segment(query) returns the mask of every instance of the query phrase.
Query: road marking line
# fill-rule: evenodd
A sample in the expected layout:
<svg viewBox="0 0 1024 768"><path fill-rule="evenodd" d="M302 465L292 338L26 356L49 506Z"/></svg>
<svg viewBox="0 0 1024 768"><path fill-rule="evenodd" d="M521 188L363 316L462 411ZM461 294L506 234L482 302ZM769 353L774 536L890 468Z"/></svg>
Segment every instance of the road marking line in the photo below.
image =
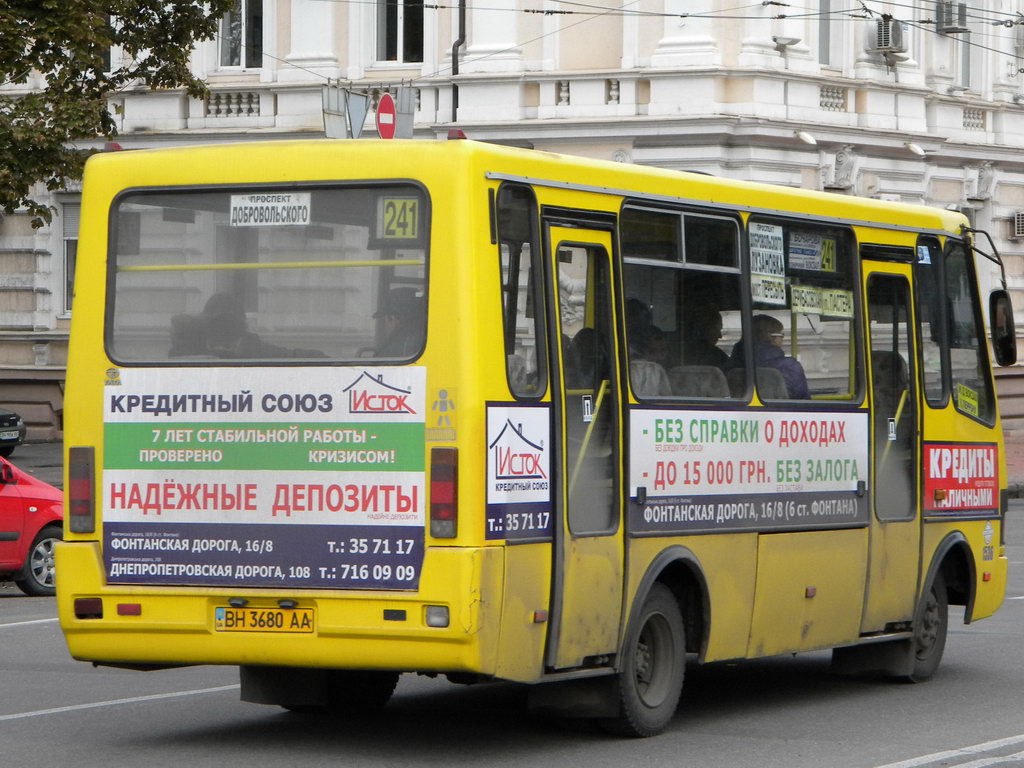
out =
<svg viewBox="0 0 1024 768"><path fill-rule="evenodd" d="M1024 600L1024 596L1016 596L1012 597L1008 597L1005 599L1010 600Z"/></svg>
<svg viewBox="0 0 1024 768"><path fill-rule="evenodd" d="M159 700L222 692L240 688L238 684L187 691L158 694L107 701L67 706L43 710L5 715L0 715L0 722L68 712L142 702Z"/></svg>
<svg viewBox="0 0 1024 768"><path fill-rule="evenodd" d="M983 743L967 747L930 754L895 763L886 764L876 768L914 768L950 758L960 757L965 758L1004 747L1016 745L1024 742L1024 734ZM985 762L977 765L988 765L993 764ZM1010 759L1007 757L1002 757L998 760ZM966 765L975 765L974 762Z"/></svg>
<svg viewBox="0 0 1024 768"><path fill-rule="evenodd" d="M1008 765L1008 761L1015 760L1024 757L1024 752L1018 752L1014 754L989 758L984 758L959 765L957 768L983 768L994 765Z"/></svg>
<svg viewBox="0 0 1024 768"><path fill-rule="evenodd" d="M14 627L19 626L31 625L45 623L50 623L58 621L57 617L47 619L29 620L18 622L0 623L0 628Z"/></svg>

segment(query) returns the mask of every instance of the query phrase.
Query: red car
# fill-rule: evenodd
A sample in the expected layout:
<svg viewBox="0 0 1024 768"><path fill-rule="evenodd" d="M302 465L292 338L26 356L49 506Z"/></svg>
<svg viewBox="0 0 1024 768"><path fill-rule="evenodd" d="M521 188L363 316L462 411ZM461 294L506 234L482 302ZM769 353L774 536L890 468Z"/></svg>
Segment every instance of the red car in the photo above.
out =
<svg viewBox="0 0 1024 768"><path fill-rule="evenodd" d="M23 592L31 596L53 595L55 591L53 547L55 542L62 538L63 522L63 493L53 486L17 468L5 459L0 458L0 579L12 579Z"/></svg>

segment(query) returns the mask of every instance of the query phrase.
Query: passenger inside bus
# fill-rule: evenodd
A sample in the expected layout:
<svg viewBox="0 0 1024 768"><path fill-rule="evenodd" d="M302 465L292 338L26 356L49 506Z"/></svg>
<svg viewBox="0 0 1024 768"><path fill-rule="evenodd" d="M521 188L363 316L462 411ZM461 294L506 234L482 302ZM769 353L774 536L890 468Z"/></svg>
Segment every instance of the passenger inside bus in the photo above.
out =
<svg viewBox="0 0 1024 768"><path fill-rule="evenodd" d="M758 369L766 368L774 369L780 373L785 383L789 399L809 399L810 395L806 376L802 365L794 358L785 355L783 348L785 336L783 323L770 315L761 314L753 317L752 328L754 362ZM743 339L734 347L732 359L742 364L743 354Z"/></svg>
<svg viewBox="0 0 1024 768"><path fill-rule="evenodd" d="M211 295L199 315L178 314L171 318L171 346L167 357L205 356L225 359L323 357L324 353L318 350L290 349L265 342L256 334L249 330L246 315L237 297L230 293L222 292Z"/></svg>
<svg viewBox="0 0 1024 768"><path fill-rule="evenodd" d="M683 361L686 366L713 366L723 370L729 367L730 361L729 356L716 345L722 337L723 323L721 313L714 306L704 303L699 303L687 310L687 320L684 330Z"/></svg>
<svg viewBox="0 0 1024 768"><path fill-rule="evenodd" d="M603 351L598 349L597 331L593 328L583 327L576 334L567 345L563 343L563 356L566 361L567 371L567 377L570 387L579 388L592 385L597 379L598 371L605 370L605 365L598 360L599 355L603 356Z"/></svg>
<svg viewBox="0 0 1024 768"><path fill-rule="evenodd" d="M799 360L794 357L787 357L781 346L785 341L785 333L780 322L769 314L759 314L754 316L754 322L752 327L754 342L754 364L757 368L758 387L762 396L771 399L781 399L785 397L797 400L809 399L811 395L807 383L807 376ZM735 369L741 369L744 364L744 339L740 339L731 350L730 365ZM780 375L785 392L781 391L783 387L775 383Z"/></svg>
<svg viewBox="0 0 1024 768"><path fill-rule="evenodd" d="M661 363L652 358L651 342L654 337L662 335L660 329L653 325L651 309L638 298L629 298L626 303L626 320L630 367L630 377L635 393L639 396L667 396L672 394L672 389L666 369Z"/></svg>
<svg viewBox="0 0 1024 768"><path fill-rule="evenodd" d="M373 317L381 321L384 333L384 339L376 350L376 356L383 358L410 358L420 350L425 334L422 301L411 287L391 289Z"/></svg>

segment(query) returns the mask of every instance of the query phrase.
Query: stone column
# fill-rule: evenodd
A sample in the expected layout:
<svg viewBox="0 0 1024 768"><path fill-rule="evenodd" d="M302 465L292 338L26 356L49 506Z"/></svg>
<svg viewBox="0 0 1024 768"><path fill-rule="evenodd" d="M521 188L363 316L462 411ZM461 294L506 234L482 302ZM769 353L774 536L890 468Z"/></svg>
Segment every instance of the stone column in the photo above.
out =
<svg viewBox="0 0 1024 768"><path fill-rule="evenodd" d="M711 15L714 10L714 0L665 0L664 6L665 18L663 35L651 60L651 67L713 66L721 64L720 53L712 33L712 19L703 17L699 14Z"/></svg>
<svg viewBox="0 0 1024 768"><path fill-rule="evenodd" d="M335 3L316 0L291 0L290 37L290 49L285 58L286 64L281 66L278 77L279 81L304 81L315 79L317 75L334 78L339 77L339 64L336 52L335 37Z"/></svg>
<svg viewBox="0 0 1024 768"><path fill-rule="evenodd" d="M508 12L509 0L475 0L467 12L467 42L460 67L460 73L481 72L507 72L520 71L523 67L522 52L519 48L517 14Z"/></svg>

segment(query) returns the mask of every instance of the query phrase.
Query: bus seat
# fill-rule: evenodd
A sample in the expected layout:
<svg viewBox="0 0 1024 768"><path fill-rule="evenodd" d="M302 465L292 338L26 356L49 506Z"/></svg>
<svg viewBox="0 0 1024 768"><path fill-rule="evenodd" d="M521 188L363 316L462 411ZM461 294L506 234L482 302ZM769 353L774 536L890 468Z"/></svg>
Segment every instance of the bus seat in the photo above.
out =
<svg viewBox="0 0 1024 768"><path fill-rule="evenodd" d="M669 378L673 393L678 396L717 398L725 398L729 396L729 388L725 375L718 367L709 365L697 365L695 366L675 366L669 372Z"/></svg>
<svg viewBox="0 0 1024 768"><path fill-rule="evenodd" d="M783 400L789 398L789 393L782 373L774 368L760 365L756 370L756 383L759 397L763 400Z"/></svg>
<svg viewBox="0 0 1024 768"><path fill-rule="evenodd" d="M725 376L728 386L729 396L735 399L739 399L744 397L746 393L746 368L731 368L725 372Z"/></svg>
<svg viewBox="0 0 1024 768"><path fill-rule="evenodd" d="M668 375L663 366L652 361L644 360L632 360L630 364L630 377L633 390L638 397L649 397L672 396L672 387Z"/></svg>

